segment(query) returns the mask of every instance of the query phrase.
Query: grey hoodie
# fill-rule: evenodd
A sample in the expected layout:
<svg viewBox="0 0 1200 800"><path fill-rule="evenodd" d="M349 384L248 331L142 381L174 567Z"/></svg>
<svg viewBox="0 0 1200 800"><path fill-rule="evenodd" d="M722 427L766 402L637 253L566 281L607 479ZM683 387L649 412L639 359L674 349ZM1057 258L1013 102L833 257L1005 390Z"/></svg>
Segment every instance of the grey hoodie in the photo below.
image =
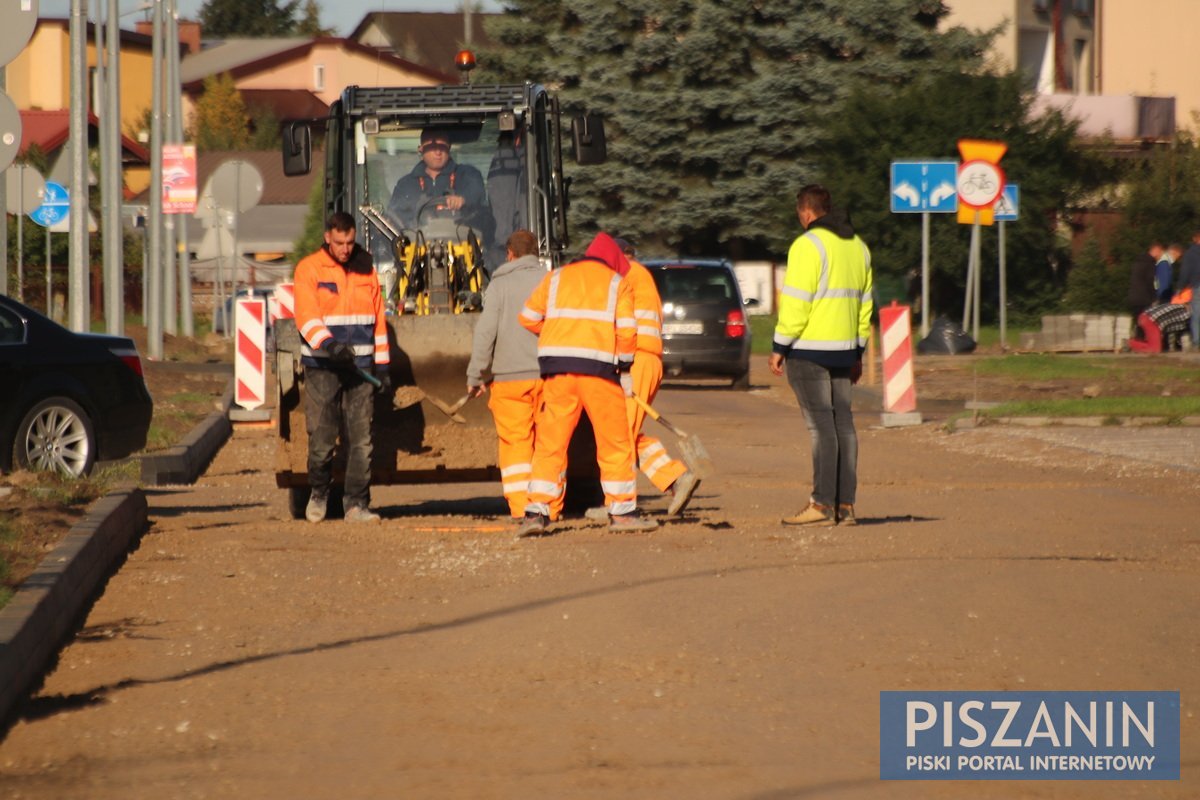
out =
<svg viewBox="0 0 1200 800"><path fill-rule="evenodd" d="M477 386L493 379L497 381L530 380L540 377L537 350L538 337L520 325L517 318L529 296L545 276L546 271L536 255L526 255L500 265L493 274L484 295L483 309L474 331L472 356L467 369L467 386Z"/></svg>

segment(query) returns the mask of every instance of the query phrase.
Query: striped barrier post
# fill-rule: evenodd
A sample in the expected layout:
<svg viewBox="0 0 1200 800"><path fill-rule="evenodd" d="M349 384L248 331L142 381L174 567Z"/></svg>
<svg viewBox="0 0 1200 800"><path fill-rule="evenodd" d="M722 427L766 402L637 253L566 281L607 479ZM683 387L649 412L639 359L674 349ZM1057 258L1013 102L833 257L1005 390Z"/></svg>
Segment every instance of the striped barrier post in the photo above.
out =
<svg viewBox="0 0 1200 800"><path fill-rule="evenodd" d="M294 318L294 284L290 282L284 282L276 285L275 289L272 295L271 319L272 325L276 320Z"/></svg>
<svg viewBox="0 0 1200 800"><path fill-rule="evenodd" d="M265 403L266 383L265 374L266 362L265 358L266 304L262 297L238 297L236 301L235 316L236 343L235 348L235 384L234 401L243 408L253 410Z"/></svg>
<svg viewBox="0 0 1200 800"><path fill-rule="evenodd" d="M883 375L884 386L882 424L887 427L921 424L921 414L916 409L916 398L911 330L911 308L893 301L891 305L880 309L880 322L882 345Z"/></svg>

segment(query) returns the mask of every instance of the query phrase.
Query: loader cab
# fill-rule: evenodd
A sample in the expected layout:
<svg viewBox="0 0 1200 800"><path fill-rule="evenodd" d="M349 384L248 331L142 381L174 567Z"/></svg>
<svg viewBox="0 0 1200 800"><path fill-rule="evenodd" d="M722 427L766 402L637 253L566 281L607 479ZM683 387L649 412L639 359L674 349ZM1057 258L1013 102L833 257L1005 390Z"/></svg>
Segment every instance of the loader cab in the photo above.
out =
<svg viewBox="0 0 1200 800"><path fill-rule="evenodd" d="M340 209L356 216L360 243L369 249L392 302L412 312L414 304L426 303L430 309L447 307L447 291L454 298L449 304L456 313L469 310L491 271L504 261L506 238L517 228L530 229L539 240L540 254L548 265L556 265L569 243L567 224L567 185L562 172L562 136L568 135L578 163L597 163L605 158L603 121L593 115L577 117L564 132L557 99L540 85L528 85L379 88L349 87L331 107L326 126L324 205L326 215ZM311 166L311 135L306 125L294 124L284 129L284 165L286 174L301 174ZM445 267L448 278L441 282L438 269L427 269L432 258Z"/></svg>

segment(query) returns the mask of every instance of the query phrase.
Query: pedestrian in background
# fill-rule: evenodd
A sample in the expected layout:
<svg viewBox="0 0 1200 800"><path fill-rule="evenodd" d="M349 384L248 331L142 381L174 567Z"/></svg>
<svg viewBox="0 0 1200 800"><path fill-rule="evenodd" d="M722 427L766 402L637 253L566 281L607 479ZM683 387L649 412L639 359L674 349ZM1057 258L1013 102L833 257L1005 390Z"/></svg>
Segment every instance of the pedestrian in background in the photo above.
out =
<svg viewBox="0 0 1200 800"><path fill-rule="evenodd" d="M1174 293L1174 265L1181 257L1183 253L1182 245L1173 242L1166 249L1156 265L1154 284L1157 304L1169 303Z"/></svg>
<svg viewBox="0 0 1200 800"><path fill-rule="evenodd" d="M1193 233L1192 244L1184 254L1183 261L1176 287L1177 293L1189 288L1193 291L1189 305L1190 315L1190 349L1200 349L1200 229Z"/></svg>
<svg viewBox="0 0 1200 800"><path fill-rule="evenodd" d="M528 298L519 316L521 324L538 335L538 361L543 382L542 403L538 414L528 502L518 536L540 535L554 517L554 504L564 495L568 445L582 412L586 410L593 427L602 488L610 516L609 530L622 532L654 530L658 525L638 512L633 449L625 409L625 398L633 392L630 372L636 346L636 325L631 288L621 277L628 271L628 261L610 236L600 232L588 247L584 258L548 273Z"/></svg>
<svg viewBox="0 0 1200 800"><path fill-rule="evenodd" d="M785 525L856 525L854 505L856 501L858 442L851 409L851 385L861 377L863 352L871 333L873 283L869 249L855 232L846 214L832 209L830 193L822 186L810 183L797 193L797 215L806 232L794 241L789 251L785 279L780 299L778 320L768 365L773 375L783 375L786 367L787 379L803 412L811 436L813 484L810 500L802 510L782 520Z"/></svg>
<svg viewBox="0 0 1200 800"><path fill-rule="evenodd" d="M490 387L489 408L492 412L498 436L498 456L503 492L513 518L522 519L526 506L535 440L535 415L541 401L542 386L537 355L538 337L520 324L518 317L525 302L548 272L537 257L538 241L529 230L517 229L506 241L506 261L494 271L484 295L483 308L474 331L473 350L467 370L467 392L472 397L482 397ZM557 518L561 512L562 500L560 496L551 503L551 516Z"/></svg>
<svg viewBox="0 0 1200 800"><path fill-rule="evenodd" d="M344 520L351 522L379 522L379 515L369 510L374 391L363 372L374 369L381 394L390 395L389 349L382 291L370 256L355 243L355 219L343 211L330 215L324 234L324 247L299 262L294 273L295 319L301 339L301 359L304 375L306 425L308 437L308 472L311 494L306 510L306 519L315 524L325 519L332 478L333 451L343 424L347 433L343 445L347 455L344 486Z"/></svg>
<svg viewBox="0 0 1200 800"><path fill-rule="evenodd" d="M1162 243L1156 240L1151 243L1147 251L1139 254L1135 259L1130 271L1130 284L1127 296L1127 305L1132 317L1136 321L1140 314L1156 302L1155 278L1158 261L1163 257L1164 249Z"/></svg>

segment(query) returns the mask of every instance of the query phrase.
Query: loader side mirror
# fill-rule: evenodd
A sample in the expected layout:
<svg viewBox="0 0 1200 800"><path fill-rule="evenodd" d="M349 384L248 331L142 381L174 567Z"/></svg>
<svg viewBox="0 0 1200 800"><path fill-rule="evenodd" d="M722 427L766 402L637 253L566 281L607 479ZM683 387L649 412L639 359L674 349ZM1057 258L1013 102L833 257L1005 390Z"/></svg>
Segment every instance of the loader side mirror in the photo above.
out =
<svg viewBox="0 0 1200 800"><path fill-rule="evenodd" d="M589 113L584 115L578 115L572 119L571 128L575 159L578 164L585 165L605 163L607 156L603 118L597 114Z"/></svg>
<svg viewBox="0 0 1200 800"><path fill-rule="evenodd" d="M282 133L283 172L288 177L308 174L311 170L311 131L307 123L297 121L284 126Z"/></svg>

